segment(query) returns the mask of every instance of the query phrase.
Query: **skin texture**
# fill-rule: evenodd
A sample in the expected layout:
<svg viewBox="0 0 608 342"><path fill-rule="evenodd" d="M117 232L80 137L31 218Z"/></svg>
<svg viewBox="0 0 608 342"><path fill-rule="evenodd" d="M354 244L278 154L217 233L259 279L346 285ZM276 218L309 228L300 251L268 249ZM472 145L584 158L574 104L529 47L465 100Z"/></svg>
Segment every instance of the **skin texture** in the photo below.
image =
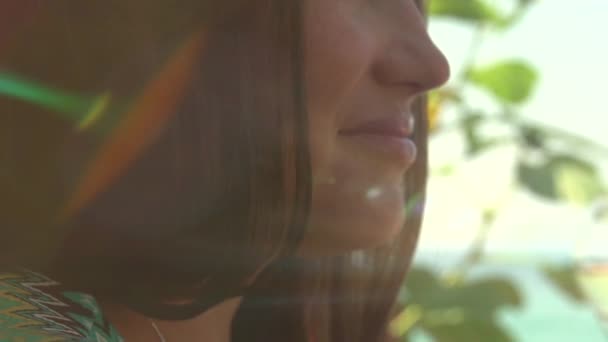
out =
<svg viewBox="0 0 608 342"><path fill-rule="evenodd" d="M307 105L309 114L311 151L314 185L309 229L299 253L308 256L333 255L363 248L370 248L388 241L398 233L405 220L403 178L411 163L398 163L385 157L374 155L338 134L339 130L364 122L382 118L395 113L407 113L417 96L444 83L449 78L449 67L445 58L432 42L426 32L424 19L412 0L307 0L305 8L306 53L305 58ZM238 298L220 304L196 318L183 322L155 321L168 341L199 341L228 342L231 322L240 302ZM158 337L145 317L121 307L106 306L103 310L128 341L156 341ZM377 189L375 197L366 196L370 189Z"/></svg>
<svg viewBox="0 0 608 342"><path fill-rule="evenodd" d="M302 254L334 254L361 248L369 248L388 241L397 234L405 219L403 185L403 177L409 166L364 150L350 139L338 135L339 130L364 122L409 111L415 97L444 83L449 78L449 67L445 58L430 39L426 31L424 19L412 0L309 0L307 4L305 25L308 104L313 175L315 180L313 191L312 214L308 233L301 250Z"/></svg>

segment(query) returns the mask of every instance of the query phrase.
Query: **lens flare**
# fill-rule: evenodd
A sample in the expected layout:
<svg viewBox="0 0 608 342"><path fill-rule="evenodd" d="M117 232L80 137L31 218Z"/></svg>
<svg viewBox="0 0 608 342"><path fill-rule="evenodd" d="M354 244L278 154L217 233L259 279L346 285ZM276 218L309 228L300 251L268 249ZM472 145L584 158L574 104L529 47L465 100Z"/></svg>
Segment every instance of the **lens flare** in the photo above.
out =
<svg viewBox="0 0 608 342"><path fill-rule="evenodd" d="M101 118L106 111L109 107L111 95L108 91L97 98L97 100L92 104L90 109L88 113L81 119L78 125L78 130L81 131L87 130L89 128L100 118Z"/></svg>
<svg viewBox="0 0 608 342"><path fill-rule="evenodd" d="M8 73L0 73L0 94L9 97L20 99L26 102L35 104L62 114L67 119L75 121L80 120L82 113L87 111L96 100L93 98L88 98L80 96L76 96L60 90L50 88Z"/></svg>
<svg viewBox="0 0 608 342"><path fill-rule="evenodd" d="M382 194L382 189L379 187L373 187L367 191L366 197L369 199L374 199L378 197Z"/></svg>
<svg viewBox="0 0 608 342"><path fill-rule="evenodd" d="M203 48L203 37L201 33L196 33L184 42L168 60L157 75L146 86L141 94L128 109L122 120L113 131L111 131L96 156L86 168L84 174L71 198L59 216L59 220L65 220L83 207L101 191L119 177L128 167L141 151L147 147L161 131L163 127L175 111L180 100L184 96L186 88L192 79L193 72ZM109 96L90 108L104 107L109 100ZM92 110L90 115L94 117L98 110Z"/></svg>

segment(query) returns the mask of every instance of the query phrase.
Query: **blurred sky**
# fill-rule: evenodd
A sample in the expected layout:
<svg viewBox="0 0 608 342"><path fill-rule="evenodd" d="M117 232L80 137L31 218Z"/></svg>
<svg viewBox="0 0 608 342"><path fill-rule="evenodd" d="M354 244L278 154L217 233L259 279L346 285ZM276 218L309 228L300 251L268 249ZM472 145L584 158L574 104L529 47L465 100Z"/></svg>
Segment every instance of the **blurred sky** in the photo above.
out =
<svg viewBox="0 0 608 342"><path fill-rule="evenodd" d="M512 29L503 34L489 35L480 51L480 62L512 57L525 59L539 69L541 77L538 89L530 103L524 107L524 113L546 122L579 132L583 132L608 146L608 111L606 101L608 97L608 37L608 0L538 0L525 17ZM466 26L445 20L434 20L430 27L433 38L450 60L455 75L466 53L471 34ZM515 0L495 1L499 3L515 3Z"/></svg>
<svg viewBox="0 0 608 342"><path fill-rule="evenodd" d="M531 119L584 135L608 147L608 85L608 37L608 0L539 0L514 28L504 33L488 34L481 48L478 60L481 64L507 58L522 58L537 67L541 78L533 98L520 109L521 114ZM477 209L480 202L501 203L503 210L489 238L489 249L494 252L564 255L574 252L592 229L597 229L586 209L537 201L532 195L512 190L513 150L508 148L462 166L454 176L433 179L430 186L430 200L420 249L434 251L464 248L473 239L479 219ZM457 75L467 52L471 36L470 27L461 23L443 19L433 19L430 26L431 35L450 61L453 75ZM453 152L455 144L448 137L432 143L431 159L457 160ZM507 7L515 0L494 0L494 4Z"/></svg>

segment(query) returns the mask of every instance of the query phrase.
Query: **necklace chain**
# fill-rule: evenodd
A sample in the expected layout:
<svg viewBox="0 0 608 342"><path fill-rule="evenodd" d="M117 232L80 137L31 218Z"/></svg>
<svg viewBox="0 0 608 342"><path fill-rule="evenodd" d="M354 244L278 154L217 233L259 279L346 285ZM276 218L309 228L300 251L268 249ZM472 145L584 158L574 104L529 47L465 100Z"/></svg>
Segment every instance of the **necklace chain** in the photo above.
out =
<svg viewBox="0 0 608 342"><path fill-rule="evenodd" d="M155 331L160 341L161 342L167 342L167 341L162 333L155 322L151 319L148 319Z"/></svg>

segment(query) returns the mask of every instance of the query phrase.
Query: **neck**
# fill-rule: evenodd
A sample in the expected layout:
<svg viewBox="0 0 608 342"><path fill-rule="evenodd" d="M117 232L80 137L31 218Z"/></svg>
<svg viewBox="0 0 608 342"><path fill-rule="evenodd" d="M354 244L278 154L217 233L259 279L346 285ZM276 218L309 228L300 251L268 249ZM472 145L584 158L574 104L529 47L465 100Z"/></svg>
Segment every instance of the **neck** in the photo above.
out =
<svg viewBox="0 0 608 342"><path fill-rule="evenodd" d="M242 298L238 297L225 301L215 306L198 316L188 320L180 321L170 321L154 320L160 331L165 338L167 342L178 341L199 341L222 342L229 342L231 338L231 324L235 314L241 302ZM148 318L122 305L109 303L102 303L103 310L110 323L114 326L125 340L134 342L143 341L160 341L160 339L155 331Z"/></svg>

